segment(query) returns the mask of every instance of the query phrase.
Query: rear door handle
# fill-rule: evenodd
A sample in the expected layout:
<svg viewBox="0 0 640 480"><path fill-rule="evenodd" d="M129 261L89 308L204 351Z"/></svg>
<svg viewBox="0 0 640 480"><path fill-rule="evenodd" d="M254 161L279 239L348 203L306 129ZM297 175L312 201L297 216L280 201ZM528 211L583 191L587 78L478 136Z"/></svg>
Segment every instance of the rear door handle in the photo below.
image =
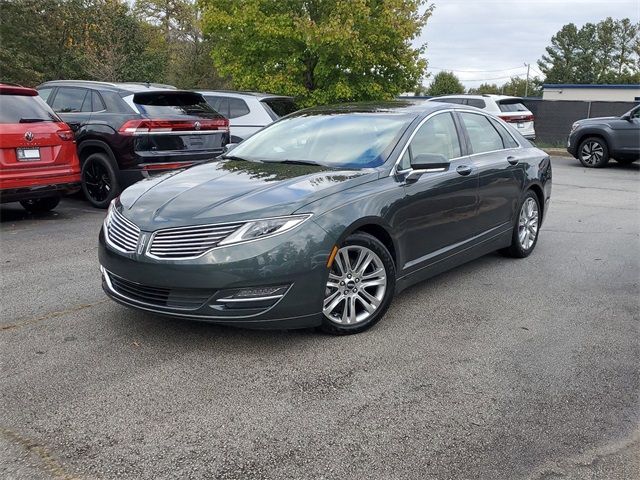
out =
<svg viewBox="0 0 640 480"><path fill-rule="evenodd" d="M461 165L456 168L456 172L461 175L465 176L469 175L472 171L473 170L471 166Z"/></svg>
<svg viewBox="0 0 640 480"><path fill-rule="evenodd" d="M519 159L513 156L508 156L507 159L508 163L509 163L512 165L516 165L519 163Z"/></svg>

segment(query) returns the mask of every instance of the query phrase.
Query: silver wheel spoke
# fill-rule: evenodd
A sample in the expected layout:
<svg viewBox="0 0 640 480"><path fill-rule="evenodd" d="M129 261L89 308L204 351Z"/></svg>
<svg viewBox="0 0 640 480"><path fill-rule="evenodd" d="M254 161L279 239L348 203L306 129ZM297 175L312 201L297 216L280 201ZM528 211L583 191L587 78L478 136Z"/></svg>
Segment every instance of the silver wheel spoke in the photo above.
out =
<svg viewBox="0 0 640 480"><path fill-rule="evenodd" d="M325 297L323 304L323 312L326 318L332 322L343 325L351 325L364 322L374 315L381 304L385 294L387 285L386 270L380 257L372 250L366 247L358 245L349 245L338 250L327 279Z"/></svg>

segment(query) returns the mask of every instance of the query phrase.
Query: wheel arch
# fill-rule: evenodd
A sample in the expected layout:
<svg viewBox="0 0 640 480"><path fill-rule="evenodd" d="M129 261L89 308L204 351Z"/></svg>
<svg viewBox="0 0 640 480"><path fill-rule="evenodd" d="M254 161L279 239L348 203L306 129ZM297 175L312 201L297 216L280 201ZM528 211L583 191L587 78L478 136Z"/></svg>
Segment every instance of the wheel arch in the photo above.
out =
<svg viewBox="0 0 640 480"><path fill-rule="evenodd" d="M89 156L95 153L105 153L109 158L114 168L118 169L118 164L112 150L106 142L99 140L93 140L89 139L81 142L78 146L78 154L81 166Z"/></svg>
<svg viewBox="0 0 640 480"><path fill-rule="evenodd" d="M611 151L611 142L609 136L604 132L599 130L597 131L589 131L579 134L581 135L577 138L576 145L576 150L578 157L580 154L580 149L582 142L588 138L594 137L602 140L605 144L608 150Z"/></svg>
<svg viewBox="0 0 640 480"><path fill-rule="evenodd" d="M533 191L536 196L538 200L540 210L541 222L544 218L546 213L545 211L545 207L544 190L542 186L536 183L532 183L529 187L525 192L525 196L527 191Z"/></svg>
<svg viewBox="0 0 640 480"><path fill-rule="evenodd" d="M393 236L391 235L389 226L384 224L382 219L374 217L365 217L355 222L346 228L344 232L338 240L337 244L341 243L350 235L357 232L367 233L383 243L388 250L397 268L398 262L398 254L397 243Z"/></svg>

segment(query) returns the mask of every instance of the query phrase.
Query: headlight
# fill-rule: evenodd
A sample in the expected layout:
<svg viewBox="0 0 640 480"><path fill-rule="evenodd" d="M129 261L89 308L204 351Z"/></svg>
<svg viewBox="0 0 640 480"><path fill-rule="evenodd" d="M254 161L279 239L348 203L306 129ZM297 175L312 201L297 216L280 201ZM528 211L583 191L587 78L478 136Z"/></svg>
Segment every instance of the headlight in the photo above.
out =
<svg viewBox="0 0 640 480"><path fill-rule="evenodd" d="M310 213L305 215L296 215L258 220L248 222L217 244L221 246L235 243L248 241L256 239L269 237L283 233L296 227L311 217Z"/></svg>
<svg viewBox="0 0 640 480"><path fill-rule="evenodd" d="M579 127L580 123L578 122L574 122L572 125L571 129L571 133L572 133Z"/></svg>

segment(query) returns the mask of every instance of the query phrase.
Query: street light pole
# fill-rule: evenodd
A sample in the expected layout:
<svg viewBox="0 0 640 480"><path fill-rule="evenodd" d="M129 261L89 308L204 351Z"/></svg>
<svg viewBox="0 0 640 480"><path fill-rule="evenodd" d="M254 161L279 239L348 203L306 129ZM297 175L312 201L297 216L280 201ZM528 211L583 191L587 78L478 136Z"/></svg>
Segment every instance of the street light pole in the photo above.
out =
<svg viewBox="0 0 640 480"><path fill-rule="evenodd" d="M530 72L530 63L524 63L525 66L527 66L526 84L525 87L525 97L528 97L529 78Z"/></svg>

